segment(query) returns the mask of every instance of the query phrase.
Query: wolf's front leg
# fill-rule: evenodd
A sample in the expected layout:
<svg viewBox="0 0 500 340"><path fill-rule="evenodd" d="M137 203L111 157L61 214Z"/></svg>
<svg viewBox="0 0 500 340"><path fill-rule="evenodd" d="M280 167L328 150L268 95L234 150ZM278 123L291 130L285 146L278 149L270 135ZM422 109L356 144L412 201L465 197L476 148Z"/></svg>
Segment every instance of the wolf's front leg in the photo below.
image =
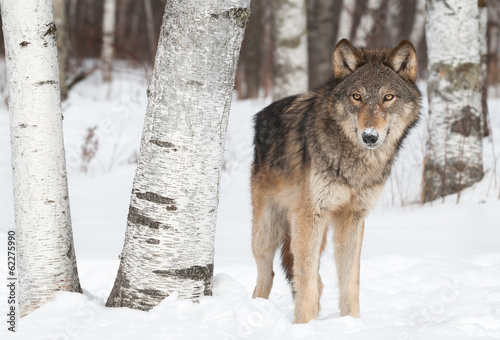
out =
<svg viewBox="0 0 500 340"><path fill-rule="evenodd" d="M291 250L293 254L294 261L293 272L293 286L295 293L295 323L305 323L317 317L319 312L319 300L322 288L319 277L319 263L321 252L324 246L324 241L326 233L327 225L326 221L309 209L302 207L296 215L296 219L292 226L292 231Z"/></svg>
<svg viewBox="0 0 500 340"><path fill-rule="evenodd" d="M342 316L349 315L356 317L360 317L359 301L360 255L364 230L364 220L365 214L362 212L344 211L334 218L334 226L335 228L334 235L335 258L338 276L339 292L339 302L340 312Z"/></svg>

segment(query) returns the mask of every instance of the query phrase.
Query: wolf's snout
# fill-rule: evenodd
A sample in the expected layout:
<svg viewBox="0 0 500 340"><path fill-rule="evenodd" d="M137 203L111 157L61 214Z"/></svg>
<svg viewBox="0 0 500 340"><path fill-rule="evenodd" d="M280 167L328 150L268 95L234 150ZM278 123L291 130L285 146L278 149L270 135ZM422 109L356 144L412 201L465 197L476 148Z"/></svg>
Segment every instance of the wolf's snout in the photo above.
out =
<svg viewBox="0 0 500 340"><path fill-rule="evenodd" d="M372 129L368 129L362 132L362 141L368 146L372 146L376 144L378 140L379 137L377 131Z"/></svg>

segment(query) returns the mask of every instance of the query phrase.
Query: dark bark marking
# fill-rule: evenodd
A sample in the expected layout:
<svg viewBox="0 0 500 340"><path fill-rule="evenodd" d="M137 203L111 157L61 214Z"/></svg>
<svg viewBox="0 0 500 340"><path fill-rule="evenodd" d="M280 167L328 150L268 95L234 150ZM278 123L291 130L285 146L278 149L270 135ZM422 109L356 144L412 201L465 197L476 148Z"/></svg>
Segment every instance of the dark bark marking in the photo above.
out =
<svg viewBox="0 0 500 340"><path fill-rule="evenodd" d="M177 209L178 208L174 205L170 205L166 207L167 211L176 211Z"/></svg>
<svg viewBox="0 0 500 340"><path fill-rule="evenodd" d="M110 294L106 302L106 307L121 307L125 306L127 302L124 293L124 288L130 288L130 284L128 280L125 275L122 265L120 262L120 265L114 285Z"/></svg>
<svg viewBox="0 0 500 340"><path fill-rule="evenodd" d="M19 127L23 128L27 128L28 126L29 125L22 123L24 124L19 124Z"/></svg>
<svg viewBox="0 0 500 340"><path fill-rule="evenodd" d="M229 18L233 19L236 23L238 27L243 28L247 26L251 12L250 8L246 8L238 7L239 8L234 8L230 9L226 12Z"/></svg>
<svg viewBox="0 0 500 340"><path fill-rule="evenodd" d="M42 81L34 83L35 86L41 86L47 84L57 84L57 81L52 80L48 80L46 81Z"/></svg>
<svg viewBox="0 0 500 340"><path fill-rule="evenodd" d="M43 36L51 35L55 37L57 29L55 23L53 22L46 25L48 29L47 30Z"/></svg>
<svg viewBox="0 0 500 340"><path fill-rule="evenodd" d="M281 40L279 43L280 45L285 47L294 49L298 47L300 45L301 41L301 36L296 36L296 37L289 39Z"/></svg>
<svg viewBox="0 0 500 340"><path fill-rule="evenodd" d="M160 297L164 298L169 296L169 295L159 290L151 289L145 289L141 290L138 290L139 292L144 294L147 295L158 297Z"/></svg>
<svg viewBox="0 0 500 340"><path fill-rule="evenodd" d="M484 171L480 166L470 165L460 161L454 160L448 160L446 166L433 162L427 158L424 162L424 173L422 187L422 196L421 198L423 203L429 202L447 195L457 193L479 181L484 177Z"/></svg>
<svg viewBox="0 0 500 340"><path fill-rule="evenodd" d="M22 41L19 45L22 47L25 47L29 45L27 44L31 44L30 43L26 41Z"/></svg>
<svg viewBox="0 0 500 340"><path fill-rule="evenodd" d="M160 242L159 240L150 238L151 239L147 239L146 242L149 244L159 244Z"/></svg>
<svg viewBox="0 0 500 340"><path fill-rule="evenodd" d="M43 203L48 204L55 203L55 201L53 200L47 200Z"/></svg>
<svg viewBox="0 0 500 340"><path fill-rule="evenodd" d="M443 62L439 62L432 65L429 72L430 73L438 74L440 79L445 79L449 83L447 88L439 88L439 80L430 81L428 87L429 93L436 93L437 95L444 96L444 99L447 100L446 95L464 89L474 91L478 91L481 85L480 80L481 71L479 63L462 63L455 66Z"/></svg>
<svg viewBox="0 0 500 340"><path fill-rule="evenodd" d="M169 270L154 270L153 273L164 277L174 277L182 279L188 279L196 281L203 281L205 286L204 293L205 296L212 296L211 286L213 275L213 264L209 264L206 266L201 266L195 265L188 268Z"/></svg>
<svg viewBox="0 0 500 340"><path fill-rule="evenodd" d="M474 133L475 135L480 133L480 126L481 122L480 118L474 115L473 111L471 106L466 106L462 108L462 118L459 120L454 122L451 127L451 132L455 132L467 137Z"/></svg>
<svg viewBox="0 0 500 340"><path fill-rule="evenodd" d="M153 229L158 229L162 226L159 222L152 219L148 217L143 215L139 210L131 206L130 205L128 217L128 221L134 224L138 224L141 225L146 226Z"/></svg>
<svg viewBox="0 0 500 340"><path fill-rule="evenodd" d="M150 143L154 144L160 147L171 148L173 148L173 151L177 151L177 148L176 150L175 145L169 142L157 140L152 140L154 139L150 140Z"/></svg>
<svg viewBox="0 0 500 340"><path fill-rule="evenodd" d="M139 192L135 194L137 198L155 203L162 204L166 204L170 205L175 204L175 200L172 199L167 197L164 197L160 195L151 192L141 193Z"/></svg>
<svg viewBox="0 0 500 340"><path fill-rule="evenodd" d="M247 26L251 12L250 8L243 8L239 7L237 8L233 8L226 11L221 14L215 13L210 14L210 18L219 19L222 15L222 17L227 18L234 20L237 26L241 28L245 28Z"/></svg>
<svg viewBox="0 0 500 340"><path fill-rule="evenodd" d="M194 80L191 80L187 82L188 85L192 85L203 86L204 84L203 82Z"/></svg>

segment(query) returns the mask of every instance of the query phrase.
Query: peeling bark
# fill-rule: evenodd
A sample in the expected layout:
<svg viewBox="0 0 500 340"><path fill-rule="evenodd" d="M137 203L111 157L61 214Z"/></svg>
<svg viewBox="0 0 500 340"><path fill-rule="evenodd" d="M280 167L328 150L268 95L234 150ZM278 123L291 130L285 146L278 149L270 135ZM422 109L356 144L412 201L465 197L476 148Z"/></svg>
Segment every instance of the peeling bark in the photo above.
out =
<svg viewBox="0 0 500 340"><path fill-rule="evenodd" d="M140 154L132 192L125 239L120 266L114 286L107 302L107 306L149 310L176 290L180 299L197 300L202 296L211 294L213 270L214 241L220 178L226 131L237 61L245 27L250 12L248 1L238 0L173 0L167 2L158 45L154 68L148 91L148 104L142 138Z"/></svg>

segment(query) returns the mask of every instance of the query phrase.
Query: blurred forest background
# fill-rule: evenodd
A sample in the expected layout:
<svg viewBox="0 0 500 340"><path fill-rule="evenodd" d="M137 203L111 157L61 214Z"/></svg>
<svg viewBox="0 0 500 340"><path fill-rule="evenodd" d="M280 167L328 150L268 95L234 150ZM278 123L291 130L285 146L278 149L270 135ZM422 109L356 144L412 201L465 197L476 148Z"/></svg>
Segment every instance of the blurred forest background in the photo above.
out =
<svg viewBox="0 0 500 340"><path fill-rule="evenodd" d="M309 67L309 87L315 87L328 79L331 74L331 65L327 72L321 62L331 61L331 54L336 43L343 38L349 38L355 45L369 47L394 47L401 39L409 39L416 47L419 60L419 77L426 80L427 60L425 33L425 0L307 0L307 16ZM116 0L114 54L116 59L124 60L150 71L152 66L166 0ZM240 55L240 59L236 80L236 88L239 99L258 97L261 94L269 95L272 88L273 55L272 20L272 2L265 0L251 0L252 13L246 32ZM103 39L103 12L105 0L57 0L64 4L66 13L69 55L67 83L71 84L76 78L80 78L86 74L82 69L96 67L100 56ZM497 84L500 80L499 70L500 38L499 30L500 0L478 0L478 6L488 6L488 50L489 84ZM0 54L4 55L3 35L0 30ZM94 58L96 64L83 63L90 58Z"/></svg>

